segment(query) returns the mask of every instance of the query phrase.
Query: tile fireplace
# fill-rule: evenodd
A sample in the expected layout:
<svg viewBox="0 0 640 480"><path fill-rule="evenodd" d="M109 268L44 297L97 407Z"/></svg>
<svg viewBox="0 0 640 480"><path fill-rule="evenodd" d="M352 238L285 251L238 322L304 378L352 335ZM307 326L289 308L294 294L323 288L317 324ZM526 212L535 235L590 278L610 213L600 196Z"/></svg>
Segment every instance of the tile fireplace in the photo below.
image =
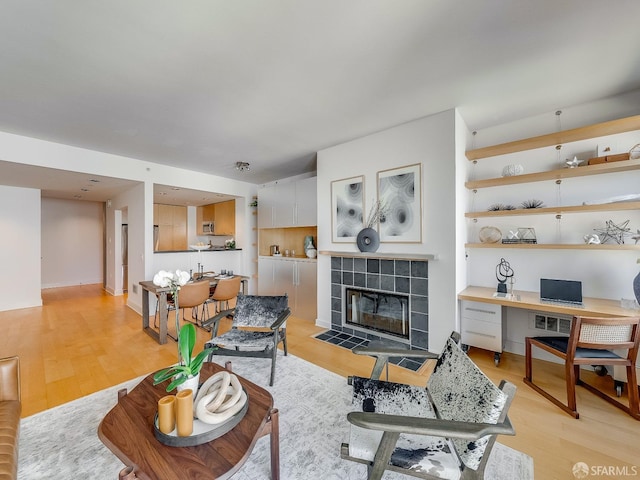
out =
<svg viewBox="0 0 640 480"><path fill-rule="evenodd" d="M370 254L360 257L355 254L350 256L331 255L331 330L350 338L351 342L377 341L392 346L419 349L427 349L428 343L428 261L391 258L389 254L377 257Z"/></svg>

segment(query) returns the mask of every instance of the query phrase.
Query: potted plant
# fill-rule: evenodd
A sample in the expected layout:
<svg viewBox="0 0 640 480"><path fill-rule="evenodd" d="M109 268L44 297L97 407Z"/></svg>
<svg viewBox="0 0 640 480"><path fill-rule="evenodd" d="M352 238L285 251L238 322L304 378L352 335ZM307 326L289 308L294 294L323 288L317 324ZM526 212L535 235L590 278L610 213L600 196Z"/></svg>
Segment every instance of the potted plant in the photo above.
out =
<svg viewBox="0 0 640 480"><path fill-rule="evenodd" d="M195 379L195 387L191 389L195 395L197 389L200 370L205 359L213 349L209 348L205 349L194 358L192 354L196 339L196 330L194 325L190 324L186 324L181 327L178 337L178 343L180 362L177 364L162 370L154 374L154 386L167 380L172 379L166 389L169 392L191 379Z"/></svg>

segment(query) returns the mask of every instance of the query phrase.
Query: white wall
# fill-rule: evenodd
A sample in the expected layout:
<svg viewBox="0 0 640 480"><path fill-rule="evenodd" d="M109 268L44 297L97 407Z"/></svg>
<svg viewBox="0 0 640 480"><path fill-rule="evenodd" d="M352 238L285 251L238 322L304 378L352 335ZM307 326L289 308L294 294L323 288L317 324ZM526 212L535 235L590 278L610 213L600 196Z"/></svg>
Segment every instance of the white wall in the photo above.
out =
<svg viewBox="0 0 640 480"><path fill-rule="evenodd" d="M331 181L364 175L365 189L365 214L376 197L377 171L418 163L422 165L423 230L421 243L382 243L378 249L379 253L400 253L437 254L437 260L429 263L429 349L438 352L457 323L456 274L458 263L463 263L462 249L456 246L457 205L456 190L460 181L456 171L456 122L462 121L453 110L410 122L391 129L318 152L318 251L358 251L355 244L333 243L331 236ZM330 303L330 256L320 255L318 261L318 324L328 328L331 320Z"/></svg>
<svg viewBox="0 0 640 480"><path fill-rule="evenodd" d="M121 222L122 216L116 217L116 211L127 210L127 221L129 225L129 277L130 287L142 280L150 280L153 276L153 183L236 196L236 215L237 245L242 248L242 273L254 277L256 269L257 247L252 240L252 228L255 222L249 211L248 205L257 191L257 185L192 171L31 138L0 132L0 158L6 161L126 179L139 182L137 186L112 200L112 207L107 210L105 220L107 241L111 238L111 246L107 243L106 252L106 290L114 294L122 293L121 277L118 272L121 262L118 240L120 233L116 233L116 221ZM22 237L26 230L38 245L38 249L28 248L14 249L15 261L23 266L37 262L38 276L22 274L30 289L38 292L37 300L19 306L35 306L40 304L40 192L35 191L38 198L38 208L19 215L14 213L17 204L14 200L0 202L0 218L11 218L10 236ZM11 282L3 292L6 297L14 299L22 295L23 286ZM128 304L137 311L141 311L141 295L129 288ZM32 232L35 224L38 230Z"/></svg>
<svg viewBox="0 0 640 480"><path fill-rule="evenodd" d="M41 234L40 213L41 209L40 190L0 186L0 258L0 263L2 270L0 277L0 311L10 310L42 305L40 287L41 271L40 262L41 244L40 240ZM24 219L37 219L27 221Z"/></svg>
<svg viewBox="0 0 640 480"><path fill-rule="evenodd" d="M103 269L104 207L103 203L43 198L41 211L42 215L41 254L42 288L58 287L83 284L103 283Z"/></svg>

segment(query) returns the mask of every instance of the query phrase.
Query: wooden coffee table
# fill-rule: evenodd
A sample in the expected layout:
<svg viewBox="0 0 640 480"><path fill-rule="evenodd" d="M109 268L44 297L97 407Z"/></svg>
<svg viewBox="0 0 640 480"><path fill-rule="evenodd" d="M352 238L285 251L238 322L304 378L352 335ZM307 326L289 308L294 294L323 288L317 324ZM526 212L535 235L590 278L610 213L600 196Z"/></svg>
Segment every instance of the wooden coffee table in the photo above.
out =
<svg viewBox="0 0 640 480"><path fill-rule="evenodd" d="M247 393L249 405L246 414L239 424L226 434L210 442L191 447L171 447L159 442L154 436L154 419L157 412L157 401L166 394L166 383L155 386L150 374L128 394L125 388L118 392L118 403L104 418L98 427L98 437L124 464L132 468L137 478L153 480L218 479L229 479L247 460L258 438L270 433L271 463L271 475L273 480L279 480L279 444L278 411L273 408L273 398L268 391L239 376L239 380ZM200 379L203 383L208 377L225 369L214 363L205 362L202 367ZM226 364L228 371L231 366Z"/></svg>

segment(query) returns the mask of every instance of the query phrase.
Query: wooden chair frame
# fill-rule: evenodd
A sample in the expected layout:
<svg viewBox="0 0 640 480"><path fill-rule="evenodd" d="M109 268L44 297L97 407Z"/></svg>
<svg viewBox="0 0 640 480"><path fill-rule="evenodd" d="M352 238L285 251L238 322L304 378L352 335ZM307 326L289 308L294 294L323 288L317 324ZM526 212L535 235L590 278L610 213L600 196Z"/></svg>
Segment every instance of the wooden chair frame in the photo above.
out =
<svg viewBox="0 0 640 480"><path fill-rule="evenodd" d="M524 383L528 385L550 401L575 418L579 418L576 401L576 385L580 385L613 405L623 410L636 419L640 420L639 400L636 370L636 360L638 353L640 337L640 317L622 317L610 318L575 316L573 320L569 337L527 337L525 345L526 358ZM532 349L533 345L564 360L567 398L567 403L564 403L533 382L532 373ZM628 406L620 402L593 386L583 381L580 377L580 370L582 365L621 365L626 367L629 402ZM626 326L630 328L627 340L595 341L584 338L583 329L591 327L607 329ZM598 355L595 351L610 351L616 349L627 349L626 357L614 355ZM562 347L562 341L566 341L566 352L561 348L549 344L552 339L557 339Z"/></svg>

